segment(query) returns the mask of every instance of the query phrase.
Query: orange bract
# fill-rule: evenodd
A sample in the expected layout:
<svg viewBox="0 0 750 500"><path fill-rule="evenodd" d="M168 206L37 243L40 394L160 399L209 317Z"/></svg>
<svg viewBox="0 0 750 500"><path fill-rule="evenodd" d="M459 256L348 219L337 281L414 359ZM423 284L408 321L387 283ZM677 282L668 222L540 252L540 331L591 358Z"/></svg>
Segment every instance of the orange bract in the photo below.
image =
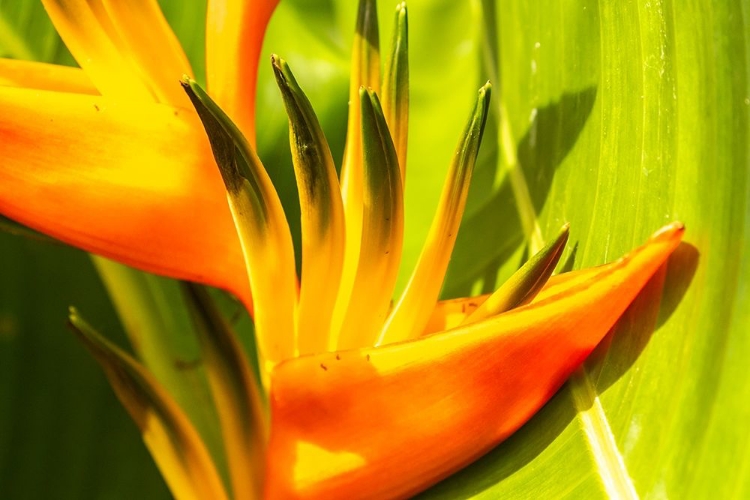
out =
<svg viewBox="0 0 750 500"><path fill-rule="evenodd" d="M329 498L333 497L386 498L408 497L474 461L519 428L553 395L572 372L583 362L680 242L684 229L678 222L667 227L625 258L569 280L559 280L531 304L477 323L413 341L377 348L301 357L281 364L273 373L271 403L273 425L270 439L266 491L268 498Z"/></svg>
<svg viewBox="0 0 750 500"><path fill-rule="evenodd" d="M74 245L143 269L171 276L199 281L230 289L244 298L249 298L247 279L241 271L244 265L218 173L212 166L210 152L194 112L159 104L136 104L115 101L96 96L13 88L0 88L0 106L4 111L0 119L0 212L40 231Z"/></svg>

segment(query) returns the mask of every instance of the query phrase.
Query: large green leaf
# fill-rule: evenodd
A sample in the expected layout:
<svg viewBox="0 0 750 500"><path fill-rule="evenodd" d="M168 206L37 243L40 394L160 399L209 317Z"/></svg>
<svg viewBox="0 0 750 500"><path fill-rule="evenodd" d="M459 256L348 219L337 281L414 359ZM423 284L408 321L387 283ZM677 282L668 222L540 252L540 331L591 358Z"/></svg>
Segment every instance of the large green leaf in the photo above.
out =
<svg viewBox="0 0 750 500"><path fill-rule="evenodd" d="M750 3L746 0L502 1L485 3L490 30L484 32L480 1L416 0L409 3L412 89L403 284L424 240L451 156L476 89L498 69L501 90L515 149L544 238L552 237L565 220L571 223L569 250L561 257L566 269L585 267L617 258L665 223L677 219L687 225L686 240L663 275L656 278L588 363L525 427L485 457L426 493L425 498L613 497L749 497L750 383L743 366L750 355L750 206L749 116L750 104ZM65 360L85 357L73 338L57 335L68 303L76 303L105 331L117 331L111 311L99 302L86 306L86 294L102 300L86 261L65 250L4 238L0 327L3 409L0 419L0 490L18 498L97 497L85 484L102 485L108 498L130 498L136 490L152 499L166 494L136 436L107 391L89 389L104 383L91 361L61 366L56 349L65 349ZM341 156L345 123L349 51L356 7L351 0L283 0L271 24L264 54L277 53L289 61L322 121L337 161ZM493 289L518 266L527 249L507 166L501 158L499 116L496 112L485 133L485 142L444 292L446 297ZM260 153L281 193L290 219L298 219L285 116L269 65L262 66L259 105ZM58 51L39 42L38 21L21 21L20 13L31 1L2 3L3 18L35 58L55 58ZM101 436L82 423L94 418L82 408L104 408L112 439L130 439L121 459L101 456ZM162 1L201 75L201 46L180 1ZM381 1L382 36L387 41L395 2ZM53 401L64 408L62 424L50 409ZM49 265L28 268L42 252ZM51 388L80 388L65 398ZM122 478L132 478L131 491L124 488ZM48 271L59 279L42 280Z"/></svg>
<svg viewBox="0 0 750 500"><path fill-rule="evenodd" d="M746 466L750 436L745 424L750 416L750 382L743 368L750 349L747 333L750 325L749 204L748 110L750 106L748 1L653 1L499 2L490 23L499 27L499 43L490 50L501 62L503 92L522 168L545 236L551 235L563 220L571 222L571 250L564 258L576 269L616 258L666 222L677 219L687 225L686 241L669 263L660 304L660 282L656 278L595 355L530 423L483 459L432 490L427 497L562 497L743 498L750 495L750 474ZM456 290L463 279L492 279L495 268L504 274L502 249L495 263L476 269L453 267ZM472 220L485 216L487 204L479 203L461 239L465 247L491 245L485 233L472 231ZM503 178L496 192L505 197Z"/></svg>

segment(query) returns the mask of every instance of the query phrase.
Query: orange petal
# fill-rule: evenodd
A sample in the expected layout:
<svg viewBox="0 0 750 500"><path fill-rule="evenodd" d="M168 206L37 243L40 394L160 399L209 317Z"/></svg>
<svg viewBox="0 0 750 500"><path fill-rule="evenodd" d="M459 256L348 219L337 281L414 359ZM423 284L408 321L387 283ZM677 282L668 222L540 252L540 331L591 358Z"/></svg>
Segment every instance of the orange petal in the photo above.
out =
<svg viewBox="0 0 750 500"><path fill-rule="evenodd" d="M101 97L0 87L0 213L47 234L84 249L151 272L223 287L235 292L249 305L249 289L240 247L228 208L223 185L215 165L203 130L195 113L163 105L120 103Z"/></svg>
<svg viewBox="0 0 750 500"><path fill-rule="evenodd" d="M41 90L47 90L96 95L98 91L84 71L78 68L43 63L6 59L0 59L0 86L22 87Z"/></svg>
<svg viewBox="0 0 750 500"><path fill-rule="evenodd" d="M587 357L679 243L684 229L676 223L654 236L649 242L618 262L600 268L585 280L557 288L560 292L528 305L471 325L414 341L377 348L304 357L281 363L273 374L271 400L272 427L267 461L266 494L271 498L385 498L410 496L441 480L487 452L526 422L558 389L575 368Z"/></svg>
<svg viewBox="0 0 750 500"><path fill-rule="evenodd" d="M244 134L251 146L255 147L255 99L259 58L266 27L279 0L208 0L206 36L206 69L209 94L229 116Z"/></svg>

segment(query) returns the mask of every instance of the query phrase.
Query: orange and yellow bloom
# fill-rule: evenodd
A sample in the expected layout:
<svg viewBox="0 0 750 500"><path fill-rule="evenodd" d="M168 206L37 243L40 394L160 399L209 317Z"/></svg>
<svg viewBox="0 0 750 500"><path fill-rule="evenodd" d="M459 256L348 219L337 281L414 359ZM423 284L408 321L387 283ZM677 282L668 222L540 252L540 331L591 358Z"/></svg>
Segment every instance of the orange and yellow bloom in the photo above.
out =
<svg viewBox="0 0 750 500"><path fill-rule="evenodd" d="M288 225L278 195L254 150L255 79L263 33L276 1L209 0L207 23L207 93L190 78L189 64L154 0L42 0L61 35L81 66L80 70L16 61L2 61L0 97L0 213L63 241L142 269L230 290L253 309L262 383L257 383L238 342L199 287L186 286L221 426L230 479L225 486L191 421L142 365L101 338L73 312L71 323L106 370L114 389L137 423L174 495L179 498L397 498L415 494L475 460L524 424L586 358L680 242L684 227L677 222L664 228L641 247L612 264L549 278L567 237L567 229L494 295L440 302L438 296L457 233L488 110L490 85L481 88L453 161L427 242L407 287L394 306L390 306L401 254L406 166L408 83L406 7L398 5L394 48L381 78L374 0L361 0L353 60L347 145L339 182L331 154L310 104L285 61L274 55L271 61L290 122L290 139L302 208L302 273L298 279ZM265 409L259 386L269 394Z"/></svg>

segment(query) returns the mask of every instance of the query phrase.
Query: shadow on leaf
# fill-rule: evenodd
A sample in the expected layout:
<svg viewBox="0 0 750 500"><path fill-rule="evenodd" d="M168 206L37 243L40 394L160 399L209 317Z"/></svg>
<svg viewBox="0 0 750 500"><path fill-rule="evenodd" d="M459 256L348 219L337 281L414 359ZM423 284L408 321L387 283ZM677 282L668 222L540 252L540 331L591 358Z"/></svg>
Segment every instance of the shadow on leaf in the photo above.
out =
<svg viewBox="0 0 750 500"><path fill-rule="evenodd" d="M482 279L484 293L497 289L497 273L519 246L524 238L511 185L505 173L498 170L503 168L497 141L491 139L498 136L499 124L496 105L487 122L484 141L476 167L466 210L448 271L443 296L447 298L469 295L475 282ZM593 108L596 97L596 87L589 87L579 92L563 94L559 99L537 110L527 131L519 143L517 153L528 185L535 211L538 215L543 207L551 187L555 171L574 146L584 127ZM495 188L495 178L502 178L500 185Z"/></svg>

